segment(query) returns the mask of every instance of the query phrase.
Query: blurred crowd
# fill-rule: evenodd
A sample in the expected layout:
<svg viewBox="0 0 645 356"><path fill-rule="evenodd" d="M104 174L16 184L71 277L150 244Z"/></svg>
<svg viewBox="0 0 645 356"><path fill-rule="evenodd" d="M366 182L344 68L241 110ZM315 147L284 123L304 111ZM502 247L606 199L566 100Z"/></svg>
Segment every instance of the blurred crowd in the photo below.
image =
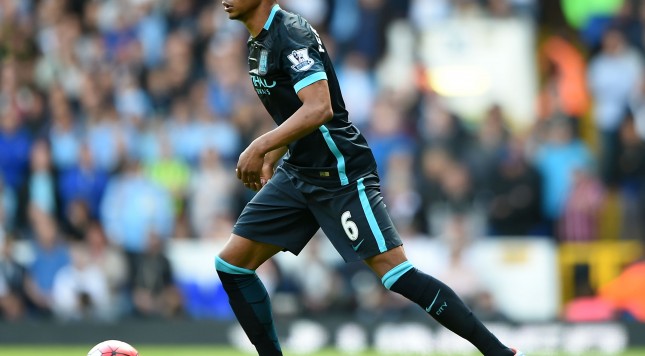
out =
<svg viewBox="0 0 645 356"><path fill-rule="evenodd" d="M54 317L63 320L112 320L124 317L205 317L189 306L187 291L176 283L165 246L177 240L225 241L238 214L253 194L236 181L234 170L238 155L250 141L274 125L259 102L249 80L246 65L246 28L228 19L218 2L195 0L0 0L0 315L7 320ZM611 12L593 14L571 25L566 18L567 7L529 0L280 0L281 7L302 14L319 30L334 60L351 118L367 137L377 159L385 200L405 243L420 247L423 240L441 240L449 254L444 277L481 315L502 320L484 286L476 280L463 253L474 238L537 236L561 242L588 242L603 239L643 239L645 203L645 88L643 58L645 47L645 6L628 0ZM535 25L540 86L531 128L514 130L502 106L493 103L481 117L466 122L421 78L404 94L386 88L377 75L391 24L403 20L419 35L428 21L438 22L453 18L521 18ZM277 310L289 311L294 300L301 312L404 310L400 300L365 287L362 267L331 262L323 248L302 264L308 268L294 271L272 262L264 269L270 287L285 298L276 300Z"/></svg>

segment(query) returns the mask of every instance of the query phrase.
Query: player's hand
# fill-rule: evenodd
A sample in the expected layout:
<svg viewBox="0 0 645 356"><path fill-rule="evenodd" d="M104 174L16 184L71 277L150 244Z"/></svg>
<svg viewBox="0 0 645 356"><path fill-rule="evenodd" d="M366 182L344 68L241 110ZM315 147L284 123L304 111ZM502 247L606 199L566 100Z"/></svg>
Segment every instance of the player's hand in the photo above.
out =
<svg viewBox="0 0 645 356"><path fill-rule="evenodd" d="M261 174L263 170L264 160L264 153L260 153L257 151L252 143L239 157L236 170L237 178L241 180L246 187L255 191L259 191L262 187L261 178Z"/></svg>

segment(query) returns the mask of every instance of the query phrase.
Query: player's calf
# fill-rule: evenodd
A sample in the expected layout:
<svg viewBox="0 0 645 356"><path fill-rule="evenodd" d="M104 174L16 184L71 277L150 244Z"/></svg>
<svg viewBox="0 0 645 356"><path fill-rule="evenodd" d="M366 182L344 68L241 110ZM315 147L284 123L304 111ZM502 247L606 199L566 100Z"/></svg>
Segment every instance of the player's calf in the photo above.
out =
<svg viewBox="0 0 645 356"><path fill-rule="evenodd" d="M216 263L216 269L224 288L229 298L229 302L240 324L247 335L256 348L260 356L283 356L274 326L269 296L262 282L254 271L232 265L217 256Z"/></svg>
<svg viewBox="0 0 645 356"><path fill-rule="evenodd" d="M418 270L406 261L391 270L382 277L382 281L385 287L404 296L419 305L432 317L445 327L471 342L475 346L486 356L512 356L516 353L501 343L473 314L452 289L440 281Z"/></svg>

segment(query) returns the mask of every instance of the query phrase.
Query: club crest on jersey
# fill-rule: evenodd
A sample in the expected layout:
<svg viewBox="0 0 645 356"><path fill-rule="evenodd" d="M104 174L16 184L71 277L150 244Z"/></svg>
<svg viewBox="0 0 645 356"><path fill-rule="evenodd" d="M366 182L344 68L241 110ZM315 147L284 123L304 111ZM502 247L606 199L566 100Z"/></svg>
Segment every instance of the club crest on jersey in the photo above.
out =
<svg viewBox="0 0 645 356"><path fill-rule="evenodd" d="M268 50L264 49L262 51L261 49L258 67L258 74L263 76L263 75L267 74L268 70Z"/></svg>
<svg viewBox="0 0 645 356"><path fill-rule="evenodd" d="M287 58L294 64L290 67L295 71L301 72L309 69L314 65L314 60L310 58L308 52L308 48L302 48L302 49L292 51L292 53Z"/></svg>

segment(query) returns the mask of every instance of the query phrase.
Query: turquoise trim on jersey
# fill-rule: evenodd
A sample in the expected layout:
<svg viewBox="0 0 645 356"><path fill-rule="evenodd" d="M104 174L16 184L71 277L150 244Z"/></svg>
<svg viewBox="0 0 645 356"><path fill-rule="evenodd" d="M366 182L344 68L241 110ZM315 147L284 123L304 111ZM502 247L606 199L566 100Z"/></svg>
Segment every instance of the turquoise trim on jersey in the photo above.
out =
<svg viewBox="0 0 645 356"><path fill-rule="evenodd" d="M295 84L294 87L295 92L297 93L302 89L318 81L323 80L327 80L327 76L325 72L316 72L306 77Z"/></svg>
<svg viewBox="0 0 645 356"><path fill-rule="evenodd" d="M245 274L249 275L250 274L255 274L255 271L249 269L238 267L226 262L218 256L216 259L215 264L216 270L227 273L232 274Z"/></svg>
<svg viewBox="0 0 645 356"><path fill-rule="evenodd" d="M409 261L405 261L395 267L389 271L383 276L381 280L383 285L389 290L396 281L402 276L414 267Z"/></svg>
<svg viewBox="0 0 645 356"><path fill-rule="evenodd" d="M345 161L344 157L338 148L333 140L329 131L324 124L318 129L322 132L324 140L325 140L329 148L337 160L337 168L340 180L342 185L348 185L349 181L345 169Z"/></svg>
<svg viewBox="0 0 645 356"><path fill-rule="evenodd" d="M269 16L263 27L266 30L268 30L277 11L281 9L279 5L277 4L275 4L272 8Z"/></svg>
<svg viewBox="0 0 645 356"><path fill-rule="evenodd" d="M365 192L365 187L363 183L364 178L360 178L357 182L357 186L359 198L365 215L367 219L371 230L376 239L377 244L380 252L385 252L387 249L384 237L377 222L372 209L368 198Z"/></svg>

